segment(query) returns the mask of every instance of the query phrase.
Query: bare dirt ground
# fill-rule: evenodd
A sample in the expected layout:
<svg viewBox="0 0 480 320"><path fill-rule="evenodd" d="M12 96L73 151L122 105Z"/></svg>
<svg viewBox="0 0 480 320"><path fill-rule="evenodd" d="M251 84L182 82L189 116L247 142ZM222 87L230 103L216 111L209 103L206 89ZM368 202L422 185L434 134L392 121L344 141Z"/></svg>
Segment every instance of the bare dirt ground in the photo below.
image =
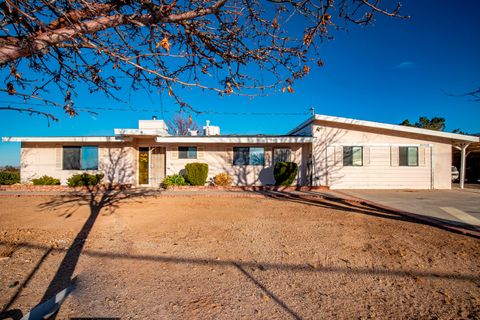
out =
<svg viewBox="0 0 480 320"><path fill-rule="evenodd" d="M146 197L139 195L116 201L111 199L79 197L0 197L0 307L17 317L64 287L72 277L77 276L76 289L62 306L57 319L67 319L71 317L116 317L124 319L328 319L405 318L426 319L480 318L480 240L448 232L354 204L326 200L183 196L171 197Z"/></svg>

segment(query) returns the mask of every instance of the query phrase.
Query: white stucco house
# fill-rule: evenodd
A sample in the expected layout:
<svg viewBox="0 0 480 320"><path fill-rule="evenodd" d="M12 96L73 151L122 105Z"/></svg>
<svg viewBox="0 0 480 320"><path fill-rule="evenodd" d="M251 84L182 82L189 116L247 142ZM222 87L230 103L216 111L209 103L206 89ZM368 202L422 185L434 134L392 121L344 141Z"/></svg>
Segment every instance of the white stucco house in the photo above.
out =
<svg viewBox="0 0 480 320"><path fill-rule="evenodd" d="M467 148L471 145L480 143L478 137L382 123L321 115L315 115L284 135L221 135L218 127L206 125L201 133L193 132L188 136L170 136L163 120L140 120L137 129L114 129L114 136L36 137L4 137L3 142L21 142L21 182L27 182L36 177L47 175L57 178L64 184L71 175L82 172L103 172L107 182L157 187L166 175L179 173L190 162L203 162L209 164L209 178L226 171L233 179L234 185L263 185L274 184L273 166L276 161L295 161L299 166L296 185L324 186L334 189L451 189L452 147L461 148L464 162Z"/></svg>

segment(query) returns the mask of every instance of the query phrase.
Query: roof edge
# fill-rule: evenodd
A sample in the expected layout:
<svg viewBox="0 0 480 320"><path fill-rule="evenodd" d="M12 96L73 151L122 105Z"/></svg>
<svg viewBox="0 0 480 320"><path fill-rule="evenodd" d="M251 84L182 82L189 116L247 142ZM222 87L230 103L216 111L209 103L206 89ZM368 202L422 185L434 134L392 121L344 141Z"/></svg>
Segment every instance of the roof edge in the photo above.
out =
<svg viewBox="0 0 480 320"><path fill-rule="evenodd" d="M41 136L39 137L2 137L2 142L123 142L128 140L124 138L116 136L63 136L53 137Z"/></svg>
<svg viewBox="0 0 480 320"><path fill-rule="evenodd" d="M290 135L297 131L301 130L302 129L306 126L308 125L315 120L315 117L316 115L312 116L311 116L306 120L301 123L291 130L287 132L287 135Z"/></svg>
<svg viewBox="0 0 480 320"><path fill-rule="evenodd" d="M340 123L348 124L366 127L377 128L388 130L412 133L429 136L444 138L461 141L470 142L480 142L480 138L475 136L467 135L460 134L441 131L437 131L428 129L404 126L384 123L347 118L331 116L316 114L311 121L317 120L322 121Z"/></svg>
<svg viewBox="0 0 480 320"><path fill-rule="evenodd" d="M313 142L315 138L311 137L301 136L269 136L265 137L259 136L237 136L233 137L231 136L227 137L221 136L171 136L169 137L157 137L156 140L157 143L309 143Z"/></svg>

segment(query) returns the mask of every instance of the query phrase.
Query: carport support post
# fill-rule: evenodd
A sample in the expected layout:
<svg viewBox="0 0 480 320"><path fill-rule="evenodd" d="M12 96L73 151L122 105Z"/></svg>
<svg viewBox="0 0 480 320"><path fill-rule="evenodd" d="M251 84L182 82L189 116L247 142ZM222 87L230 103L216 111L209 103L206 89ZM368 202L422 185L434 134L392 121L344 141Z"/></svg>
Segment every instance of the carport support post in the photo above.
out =
<svg viewBox="0 0 480 320"><path fill-rule="evenodd" d="M468 148L469 144L467 143L465 144L461 144L460 146L461 154L460 173L460 188L463 189L464 187L465 174L466 160L466 149Z"/></svg>

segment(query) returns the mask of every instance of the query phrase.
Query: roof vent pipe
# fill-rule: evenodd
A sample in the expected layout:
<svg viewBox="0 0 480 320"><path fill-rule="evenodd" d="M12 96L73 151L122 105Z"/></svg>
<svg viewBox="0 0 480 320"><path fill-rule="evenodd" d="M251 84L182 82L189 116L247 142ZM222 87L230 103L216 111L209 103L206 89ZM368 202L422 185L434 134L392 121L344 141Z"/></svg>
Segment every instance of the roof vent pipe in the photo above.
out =
<svg viewBox="0 0 480 320"><path fill-rule="evenodd" d="M157 120L157 116L153 115L152 118L152 120Z"/></svg>
<svg viewBox="0 0 480 320"><path fill-rule="evenodd" d="M210 124L210 120L206 120L206 126L208 127Z"/></svg>

